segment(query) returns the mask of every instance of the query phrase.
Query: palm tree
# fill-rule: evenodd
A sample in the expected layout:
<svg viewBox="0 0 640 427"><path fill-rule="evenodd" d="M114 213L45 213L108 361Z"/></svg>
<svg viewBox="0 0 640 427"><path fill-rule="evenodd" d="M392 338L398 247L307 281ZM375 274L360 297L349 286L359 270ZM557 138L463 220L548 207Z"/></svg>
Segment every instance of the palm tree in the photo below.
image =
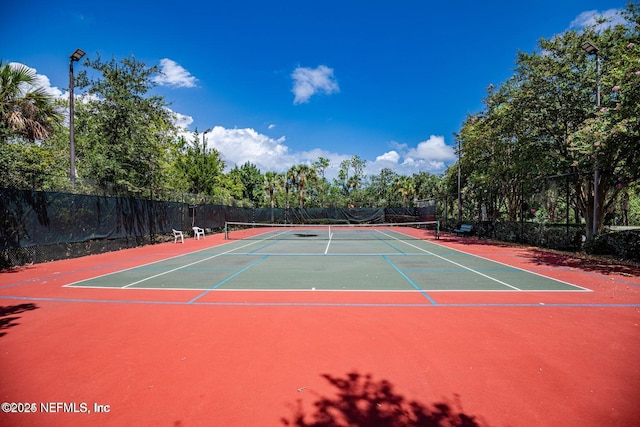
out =
<svg viewBox="0 0 640 427"><path fill-rule="evenodd" d="M299 199L299 204L300 208L303 208L304 200L304 190L310 182L314 182L317 178L317 174L315 169L307 165L300 165L298 175Z"/></svg>
<svg viewBox="0 0 640 427"><path fill-rule="evenodd" d="M275 193L279 188L282 180L280 174L275 172L269 171L264 174L264 185L263 189L266 191L269 196L270 200L270 205L272 209L275 207Z"/></svg>
<svg viewBox="0 0 640 427"><path fill-rule="evenodd" d="M293 166L287 171L284 176L285 196L285 208L289 210L289 191L292 187L296 185L297 179L297 175Z"/></svg>
<svg viewBox="0 0 640 427"><path fill-rule="evenodd" d="M35 71L22 64L8 63L4 64L0 63L0 141L4 142L13 137L20 137L32 142L45 139L52 134L54 127L62 123L63 116L56 108L53 98L47 94L44 88L37 86Z"/></svg>
<svg viewBox="0 0 640 427"><path fill-rule="evenodd" d="M403 207L408 207L412 196L415 194L415 182L412 176L400 176L394 181L394 186L397 192L401 195L403 202Z"/></svg>
<svg viewBox="0 0 640 427"><path fill-rule="evenodd" d="M317 178L316 170L308 165L301 164L291 167L288 173L288 175L290 171L292 179L292 183L298 188L298 194L299 208L303 209L304 205L304 189L308 182L313 180Z"/></svg>

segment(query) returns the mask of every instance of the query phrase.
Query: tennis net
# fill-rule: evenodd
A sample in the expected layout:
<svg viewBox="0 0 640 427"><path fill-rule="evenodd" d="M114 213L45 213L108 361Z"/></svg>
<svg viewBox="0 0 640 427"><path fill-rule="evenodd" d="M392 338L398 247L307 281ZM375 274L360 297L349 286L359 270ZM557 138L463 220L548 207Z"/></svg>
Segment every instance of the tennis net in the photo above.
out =
<svg viewBox="0 0 640 427"><path fill-rule="evenodd" d="M297 239L336 240L375 240L398 239L438 239L440 234L439 221L366 224L280 224L229 222L225 222L225 239L232 240L246 240L250 239L265 240L293 240Z"/></svg>

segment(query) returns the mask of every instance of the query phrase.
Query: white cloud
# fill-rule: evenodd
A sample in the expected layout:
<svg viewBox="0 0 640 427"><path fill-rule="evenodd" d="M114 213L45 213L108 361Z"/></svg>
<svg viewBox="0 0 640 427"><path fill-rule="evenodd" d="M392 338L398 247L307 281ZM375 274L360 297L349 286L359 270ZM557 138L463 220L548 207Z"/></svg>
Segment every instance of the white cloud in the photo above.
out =
<svg viewBox="0 0 640 427"><path fill-rule="evenodd" d="M154 82L162 86L179 87L195 87L197 79L193 76L184 68L173 60L165 58L160 61L160 73L152 79Z"/></svg>
<svg viewBox="0 0 640 427"><path fill-rule="evenodd" d="M618 9L611 9L601 12L595 10L585 11L579 14L570 24L570 28L581 28L595 26L597 30L602 30L606 28L620 24L625 24L627 21L623 18ZM602 18L606 18L607 22L603 24L599 23Z"/></svg>
<svg viewBox="0 0 640 427"><path fill-rule="evenodd" d="M226 164L226 171L251 161L261 172L273 171L283 173L296 164L304 164L311 165L321 157L329 159L330 165L325 172L325 177L330 180L337 177L341 162L352 157L354 153L336 153L317 148L306 151L293 151L286 145L284 136L274 139L251 128L229 129L222 126L215 126L212 131L206 134L207 148L214 148L220 153ZM440 136L431 136L428 140L420 142L413 149L406 144L390 143L395 149L376 156L374 161L368 161L364 172L368 175L378 174L383 168L389 168L402 175L410 175L424 171L436 174L444 172L447 165L456 161L454 149L444 143L444 138ZM193 133L186 138L191 141Z"/></svg>
<svg viewBox="0 0 640 427"><path fill-rule="evenodd" d="M59 88L52 86L48 77L40 74L36 74L35 79L35 85L44 88L45 92L49 95L58 98L64 95L62 91ZM66 96L68 99L68 92L66 92ZM37 70L33 69L34 73Z"/></svg>
<svg viewBox="0 0 640 427"><path fill-rule="evenodd" d="M400 155L394 150L393 150L376 157L375 163L376 162L390 162L396 164L397 164L400 158Z"/></svg>
<svg viewBox="0 0 640 427"><path fill-rule="evenodd" d="M411 148L406 144L401 144L394 142L390 144L395 150L390 151L376 157L376 161L368 163L367 168L367 174L377 174L384 168L389 168L402 175L410 175L424 171L436 174L444 172L446 165L452 163L456 160L454 148L445 144L444 137L432 135L429 139L418 143L415 148Z"/></svg>
<svg viewBox="0 0 640 427"><path fill-rule="evenodd" d="M305 164L310 165L321 157L329 159L331 165L325 172L326 178L330 180L337 176L340 164L343 160L348 159L352 155L333 153L318 148L307 151L292 152L285 142L285 136L275 139L260 133L253 129L249 128L238 129L238 128L229 129L222 126L216 126L205 136L208 149L214 148L219 152L226 164L226 171L249 162L255 165L262 172L272 171L283 173L296 164ZM194 136L192 132L184 135L187 140L192 140Z"/></svg>
<svg viewBox="0 0 640 427"><path fill-rule="evenodd" d="M247 162L251 162L264 172L268 170L279 171L285 170L295 162L295 158L289 153L289 148L284 144L285 138L274 139L259 133L250 128L238 129L228 129L221 126L215 126L211 132L207 134L207 146L215 149L220 152L228 167L239 166Z"/></svg>
<svg viewBox="0 0 640 427"><path fill-rule="evenodd" d="M339 92L339 87L334 75L334 70L323 65L321 65L314 69L303 67L299 67L294 70L291 76L294 82L292 90L295 96L293 104L308 103L311 96L319 93L328 95Z"/></svg>
<svg viewBox="0 0 640 427"><path fill-rule="evenodd" d="M190 134L190 132L186 131L186 128L192 124L194 120L191 116L186 115L172 111L171 109L167 108L167 109L173 116L173 121L176 126L181 129L185 129L182 135L186 137L186 134Z"/></svg>
<svg viewBox="0 0 640 427"><path fill-rule="evenodd" d="M415 149L410 149L407 154L407 157L416 158L420 160L441 162L446 161L450 161L455 159L455 154L453 148L446 145L443 136L436 136L432 135L428 140L420 142Z"/></svg>
<svg viewBox="0 0 640 427"><path fill-rule="evenodd" d="M9 64L11 68L26 67L34 76L34 86L27 85L23 85L22 89L25 93L36 88L40 88L44 90L46 94L55 98L64 98L68 99L68 92L62 92L58 87L52 86L50 80L46 75L38 74L36 69L25 65L21 63L13 62Z"/></svg>

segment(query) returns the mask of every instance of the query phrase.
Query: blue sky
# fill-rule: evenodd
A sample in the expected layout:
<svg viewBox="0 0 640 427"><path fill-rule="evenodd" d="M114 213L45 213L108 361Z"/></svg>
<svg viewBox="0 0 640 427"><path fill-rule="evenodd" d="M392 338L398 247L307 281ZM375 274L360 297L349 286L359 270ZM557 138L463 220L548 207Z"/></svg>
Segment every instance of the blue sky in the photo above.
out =
<svg viewBox="0 0 640 427"><path fill-rule="evenodd" d="M455 161L454 136L467 115L480 111L489 84L499 85L511 76L518 51L533 52L540 38L547 38L571 28L578 28L598 14L609 14L624 7L627 1L555 0L524 1L334 0L234 0L199 2L78 1L10 0L2 8L0 19L0 58L4 62L20 62L36 70L42 81L56 96L68 96L69 55L79 47L91 58L120 59L132 55L149 66L159 65L165 74L158 76L157 92L165 97L187 131L213 129L206 136L207 146L218 148L229 167L251 161L263 171L283 171L295 163L311 163L321 156L331 159L330 177L334 176L341 161L356 154L368 162L367 174L377 173L384 166L403 174L425 171L438 174Z"/></svg>

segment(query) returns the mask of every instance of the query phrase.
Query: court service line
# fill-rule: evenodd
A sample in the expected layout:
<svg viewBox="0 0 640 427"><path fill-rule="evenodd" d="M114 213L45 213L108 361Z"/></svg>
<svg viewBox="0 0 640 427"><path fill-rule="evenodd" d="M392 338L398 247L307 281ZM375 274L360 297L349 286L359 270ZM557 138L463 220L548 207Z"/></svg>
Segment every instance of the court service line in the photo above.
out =
<svg viewBox="0 0 640 427"><path fill-rule="evenodd" d="M571 286L585 292L593 292L593 290L571 283L533 271L527 270L523 268L512 265L499 261L495 260L482 256L468 253L458 249L450 247L435 243L429 242L431 244L451 250L459 253L465 255L470 255L474 257L492 262L497 264L506 266L520 271L541 277L548 279Z"/></svg>
<svg viewBox="0 0 640 427"><path fill-rule="evenodd" d="M246 266L225 279L219 282L212 287L206 290L197 296L188 301L189 304L193 303L202 297L206 295L217 288L221 286L225 283L256 265L266 260L270 256L266 255L261 258Z"/></svg>
<svg viewBox="0 0 640 427"><path fill-rule="evenodd" d="M382 233L388 236L423 252L431 255L453 264L459 267L472 272L479 275L503 285L518 291L523 291L520 289L507 283L471 268L451 260L422 248L419 247L408 242L404 241L380 231Z"/></svg>
<svg viewBox="0 0 640 427"><path fill-rule="evenodd" d="M403 255L406 255L406 253L399 248L393 245L387 241L381 238L376 235L375 238L379 241L390 247L397 252ZM376 230L380 233L385 234L385 233L379 230Z"/></svg>
<svg viewBox="0 0 640 427"><path fill-rule="evenodd" d="M175 272L180 270L200 263L206 261L210 260L229 253L246 247L257 243L264 242L261 240L259 241L254 241L244 245L237 248L231 249L227 251L219 253L185 265L180 266L170 270L150 276L146 277L142 279L121 287L123 289L133 286L145 281L159 277L163 275Z"/></svg>
<svg viewBox="0 0 640 427"><path fill-rule="evenodd" d="M422 289L412 280L400 269L386 256L383 255L383 259L388 263L402 276L426 298L434 305L438 305L438 303Z"/></svg>
<svg viewBox="0 0 640 427"><path fill-rule="evenodd" d="M95 279L117 274L123 272L132 270L160 263L170 260L193 255L202 252L211 250L211 247L207 247L190 252L180 254L147 263L113 271L77 281L63 285L62 287L81 287L77 284ZM116 265L122 261L114 261L112 262L79 270L75 270L65 274L75 273L79 271L83 271L100 268L106 265L111 265L118 266ZM230 245L235 242L227 242L220 245L215 246L215 248Z"/></svg>

